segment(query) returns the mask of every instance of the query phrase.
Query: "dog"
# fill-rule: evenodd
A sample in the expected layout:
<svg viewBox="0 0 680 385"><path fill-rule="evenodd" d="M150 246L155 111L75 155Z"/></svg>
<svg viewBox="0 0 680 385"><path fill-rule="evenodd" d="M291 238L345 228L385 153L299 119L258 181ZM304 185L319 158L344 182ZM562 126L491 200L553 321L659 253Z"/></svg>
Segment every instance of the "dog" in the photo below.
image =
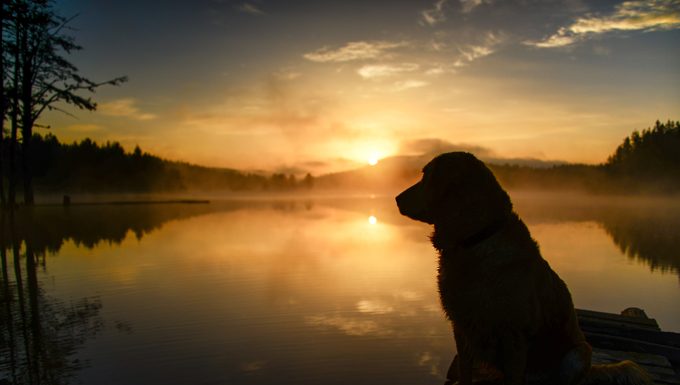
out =
<svg viewBox="0 0 680 385"><path fill-rule="evenodd" d="M591 348L580 329L571 296L566 285L543 258L527 227L514 211L509 195L502 188L489 168L472 154L460 151L438 155L424 167L422 179L395 198L400 213L412 219L434 225L431 242L439 254L438 284L441 303L448 319L452 322L458 354L448 374L450 383L457 381L461 385L472 385L476 366L480 365L499 375L495 380L510 385L530 383L565 385L608 384L652 385L647 373L635 363L627 361L611 365L591 365Z"/></svg>

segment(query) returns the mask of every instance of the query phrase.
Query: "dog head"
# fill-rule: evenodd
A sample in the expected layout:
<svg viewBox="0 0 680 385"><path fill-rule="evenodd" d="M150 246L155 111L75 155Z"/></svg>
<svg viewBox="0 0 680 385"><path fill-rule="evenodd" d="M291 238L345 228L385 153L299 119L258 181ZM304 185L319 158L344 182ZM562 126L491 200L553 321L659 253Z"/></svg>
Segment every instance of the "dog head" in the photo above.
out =
<svg viewBox="0 0 680 385"><path fill-rule="evenodd" d="M457 232L461 236L473 234L493 222L508 215L512 210L512 205L507 194L501 187L490 170L479 160L471 154L463 152L452 152L437 156L423 168L423 175L421 180L397 196L396 200L401 214L413 219L435 225L435 229L441 227Z"/></svg>

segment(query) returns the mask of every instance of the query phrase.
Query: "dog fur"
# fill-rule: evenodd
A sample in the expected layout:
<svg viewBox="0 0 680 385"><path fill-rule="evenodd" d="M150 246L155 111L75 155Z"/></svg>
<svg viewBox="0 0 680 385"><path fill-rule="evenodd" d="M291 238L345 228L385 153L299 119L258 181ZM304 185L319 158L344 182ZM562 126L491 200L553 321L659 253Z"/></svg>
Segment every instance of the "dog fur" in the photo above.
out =
<svg viewBox="0 0 680 385"><path fill-rule="evenodd" d="M422 179L395 198L400 212L413 219L435 225L431 243L439 253L438 282L441 302L447 316L452 323L458 352L457 362L449 372L449 379L463 385L471 385L473 378L473 365L484 365L499 373L505 384L525 384L528 379L533 383L575 385L596 384L651 384L649 377L640 367L629 361L613 365L591 367L591 349L579 327L572 300L566 285L542 258L537 245L523 222L513 210L511 201L490 170L470 153L454 152L438 156L425 166Z"/></svg>

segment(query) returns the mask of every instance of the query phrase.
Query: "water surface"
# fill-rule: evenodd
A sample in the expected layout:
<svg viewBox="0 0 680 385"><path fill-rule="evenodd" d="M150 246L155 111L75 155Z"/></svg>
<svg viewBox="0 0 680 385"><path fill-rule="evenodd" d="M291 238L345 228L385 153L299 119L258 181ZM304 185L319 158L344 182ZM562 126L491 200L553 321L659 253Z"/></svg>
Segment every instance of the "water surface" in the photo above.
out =
<svg viewBox="0 0 680 385"><path fill-rule="evenodd" d="M455 350L449 326L440 309L435 280L436 256L428 241L429 226L400 217L391 197L346 199L250 200L217 201L207 205L92 206L37 208L5 220L3 266L3 310L0 376L16 383L155 384L258 384L272 383L317 384L441 384ZM665 330L680 331L680 238L675 230L680 227L680 205L675 202L638 202L600 198L586 202L538 196L515 196L515 204L551 265L569 285L577 307L616 312L630 306L643 307Z"/></svg>

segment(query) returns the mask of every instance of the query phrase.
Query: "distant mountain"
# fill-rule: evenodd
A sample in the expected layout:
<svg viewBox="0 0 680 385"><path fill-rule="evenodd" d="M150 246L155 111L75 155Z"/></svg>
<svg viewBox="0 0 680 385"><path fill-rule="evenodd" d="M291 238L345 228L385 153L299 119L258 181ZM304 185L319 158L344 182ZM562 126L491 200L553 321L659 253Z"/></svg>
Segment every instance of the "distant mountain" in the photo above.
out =
<svg viewBox="0 0 680 385"><path fill-rule="evenodd" d="M414 180L418 178L424 165L430 160L430 156L400 156L388 157L381 160L375 165L371 166L368 165L357 169L327 174L317 177L315 183L315 187L323 189L342 189L375 190L394 189L395 186L402 185L404 181Z"/></svg>
<svg viewBox="0 0 680 385"><path fill-rule="evenodd" d="M355 191L375 193L394 192L420 179L422 168L437 154L454 150L469 150L486 162L504 187L518 189L579 190L601 193L655 193L680 192L680 122L657 123L642 132L635 131L615 150L606 163L598 165L575 164L526 158L499 158L483 147L455 145L436 139L419 140L409 151L425 151L420 155L403 155L384 158L375 165L313 177L309 173L303 178L283 173L246 172L233 169L204 167L181 162L169 161L141 151L138 147L128 154L117 142L100 145L88 139L72 144L62 144L52 135L34 137L31 163L35 176L36 188L43 193L57 193L175 192L284 191L319 189L337 191ZM3 165L9 164L4 158Z"/></svg>
<svg viewBox="0 0 680 385"><path fill-rule="evenodd" d="M574 164L558 161L544 161L535 159L505 158L494 157L483 148L471 146L455 146L439 140L429 140L424 144L429 145L430 149L427 154L415 156L397 156L384 159L374 166L366 166L358 169L324 175L317 178L316 186L328 189L349 189L374 192L392 192L409 185L420 178L422 167L440 152L467 148L488 164L501 184L506 188L562 191L575 190L598 193L680 193L680 122L669 121L665 123L657 121L654 126L641 132L635 131L623 141L605 163L597 165Z"/></svg>
<svg viewBox="0 0 680 385"><path fill-rule="evenodd" d="M407 156L407 155L388 157L381 160L374 166L366 166L356 169L322 175L316 178L315 186L322 188L356 189L361 190L390 191L415 181L420 178L422 169L436 154L429 154ZM479 156L486 164L502 167L513 167L537 169L548 169L558 166L564 166L569 164L562 161L545 161L527 158L503 158Z"/></svg>

